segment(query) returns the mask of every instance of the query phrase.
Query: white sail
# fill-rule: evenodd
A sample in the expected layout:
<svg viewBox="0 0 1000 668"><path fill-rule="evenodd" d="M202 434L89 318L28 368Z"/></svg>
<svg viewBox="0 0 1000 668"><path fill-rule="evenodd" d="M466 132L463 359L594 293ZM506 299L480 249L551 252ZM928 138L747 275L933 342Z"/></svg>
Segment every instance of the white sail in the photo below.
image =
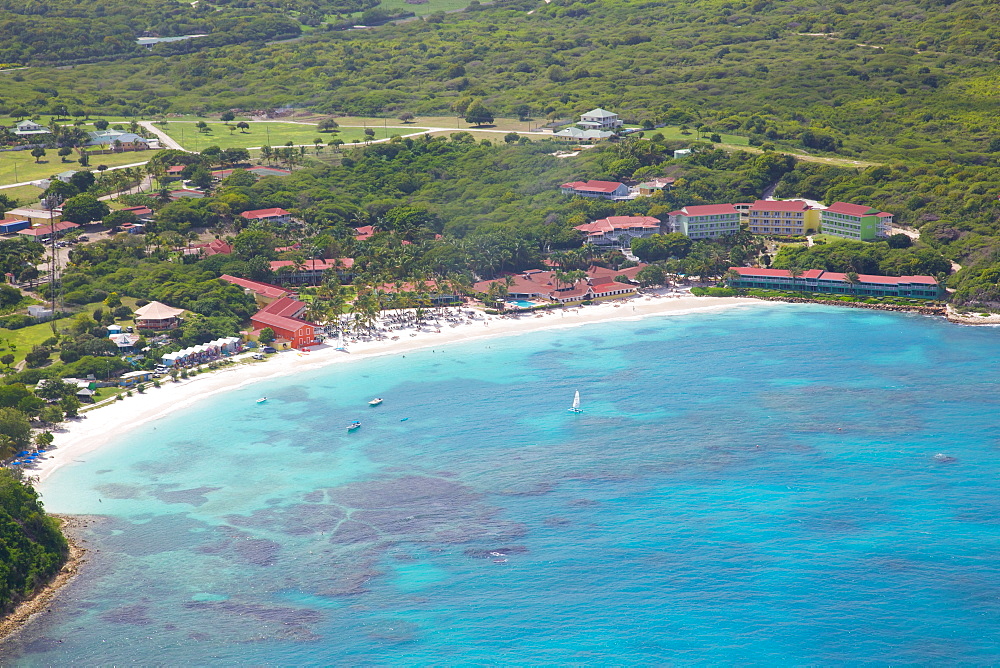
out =
<svg viewBox="0 0 1000 668"><path fill-rule="evenodd" d="M573 408L579 408L580 406L580 395L579 391L576 391L574 397L572 405Z"/></svg>

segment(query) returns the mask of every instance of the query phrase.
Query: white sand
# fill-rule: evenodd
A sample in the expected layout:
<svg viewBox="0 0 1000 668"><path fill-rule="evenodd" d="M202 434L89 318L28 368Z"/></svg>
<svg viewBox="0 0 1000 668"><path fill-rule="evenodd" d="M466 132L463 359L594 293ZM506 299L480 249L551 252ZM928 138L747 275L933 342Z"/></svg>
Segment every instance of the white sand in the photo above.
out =
<svg viewBox="0 0 1000 668"><path fill-rule="evenodd" d="M333 346L322 346L307 354L289 351L273 355L266 362L233 366L175 383L166 378L160 388L149 387L144 394L137 394L82 414L80 419L65 423L64 428L55 432L54 447L31 473L42 482L56 470L81 458L129 430L201 401L209 396L266 380L336 363L353 362L373 356L403 353L415 349L477 339L618 320L631 320L653 315L674 315L743 306L749 308L775 305L770 302L732 298L695 297L686 292L662 296L641 296L625 302L604 303L588 306L542 311L542 315L523 315L518 318L503 318L479 313L482 319L452 327L442 323L441 332L406 330L391 333L400 339L347 344L349 353L335 350Z"/></svg>

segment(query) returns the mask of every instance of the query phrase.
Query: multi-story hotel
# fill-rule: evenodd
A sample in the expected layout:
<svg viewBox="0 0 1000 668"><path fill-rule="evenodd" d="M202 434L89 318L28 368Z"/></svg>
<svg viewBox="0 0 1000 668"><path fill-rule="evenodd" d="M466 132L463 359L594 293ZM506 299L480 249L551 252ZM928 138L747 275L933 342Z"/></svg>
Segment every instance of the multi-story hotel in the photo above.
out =
<svg viewBox="0 0 1000 668"><path fill-rule="evenodd" d="M755 234L780 235L804 235L816 232L820 226L820 212L802 200L757 200L749 207L748 214L750 231Z"/></svg>
<svg viewBox="0 0 1000 668"><path fill-rule="evenodd" d="M715 205L701 205L685 206L678 210L669 213L669 225L673 231L682 233L692 239L716 238L728 234L734 233L740 230L740 214L732 204L717 204Z"/></svg>
<svg viewBox="0 0 1000 668"><path fill-rule="evenodd" d="M878 297L893 296L926 299L940 299L943 295L943 290L936 279L931 276L903 276L895 277L858 274L856 283L847 280L847 274L816 269L808 270L793 278L788 270L771 269L748 267L731 267L741 275L738 280L729 281L732 288L758 288L802 292L811 292L835 294L849 294Z"/></svg>
<svg viewBox="0 0 1000 668"><path fill-rule="evenodd" d="M889 236L889 229L893 222L893 215L867 206L840 202L836 202L820 213L820 224L822 233L854 240L872 241L877 238Z"/></svg>

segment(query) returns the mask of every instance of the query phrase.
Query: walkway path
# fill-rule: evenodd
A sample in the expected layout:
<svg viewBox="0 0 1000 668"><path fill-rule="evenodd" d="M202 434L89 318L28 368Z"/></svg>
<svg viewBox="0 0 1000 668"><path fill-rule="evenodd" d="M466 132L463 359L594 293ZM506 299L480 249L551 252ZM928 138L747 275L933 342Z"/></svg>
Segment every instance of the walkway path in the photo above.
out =
<svg viewBox="0 0 1000 668"><path fill-rule="evenodd" d="M160 139L161 146L164 148L179 150L186 150L178 143L166 133L154 126L152 122L148 121L140 121L139 125L155 135Z"/></svg>

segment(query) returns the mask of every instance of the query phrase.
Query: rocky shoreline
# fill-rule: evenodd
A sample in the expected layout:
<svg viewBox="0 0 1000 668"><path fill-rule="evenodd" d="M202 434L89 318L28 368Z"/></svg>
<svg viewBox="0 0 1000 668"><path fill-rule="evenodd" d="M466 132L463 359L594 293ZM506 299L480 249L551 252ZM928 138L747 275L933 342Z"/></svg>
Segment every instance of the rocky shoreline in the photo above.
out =
<svg viewBox="0 0 1000 668"><path fill-rule="evenodd" d="M900 305L892 304L875 304L859 302L849 302L837 300L827 300L772 296L765 297L749 295L734 295L739 297L764 301L810 304L818 304L834 306L840 306L863 309L884 311L918 313L922 315L943 316L949 316L949 307L941 306ZM969 323L973 325L982 323Z"/></svg>
<svg viewBox="0 0 1000 668"><path fill-rule="evenodd" d="M74 534L75 530L87 526L88 518L83 516L64 516L52 515L60 520L62 529L69 544L69 555L66 562L58 573L40 590L33 596L19 604L15 610L0 620L0 647L5 643L31 620L34 616L49 611L49 605L60 590L76 576L85 562L87 551L80 543L79 537Z"/></svg>

